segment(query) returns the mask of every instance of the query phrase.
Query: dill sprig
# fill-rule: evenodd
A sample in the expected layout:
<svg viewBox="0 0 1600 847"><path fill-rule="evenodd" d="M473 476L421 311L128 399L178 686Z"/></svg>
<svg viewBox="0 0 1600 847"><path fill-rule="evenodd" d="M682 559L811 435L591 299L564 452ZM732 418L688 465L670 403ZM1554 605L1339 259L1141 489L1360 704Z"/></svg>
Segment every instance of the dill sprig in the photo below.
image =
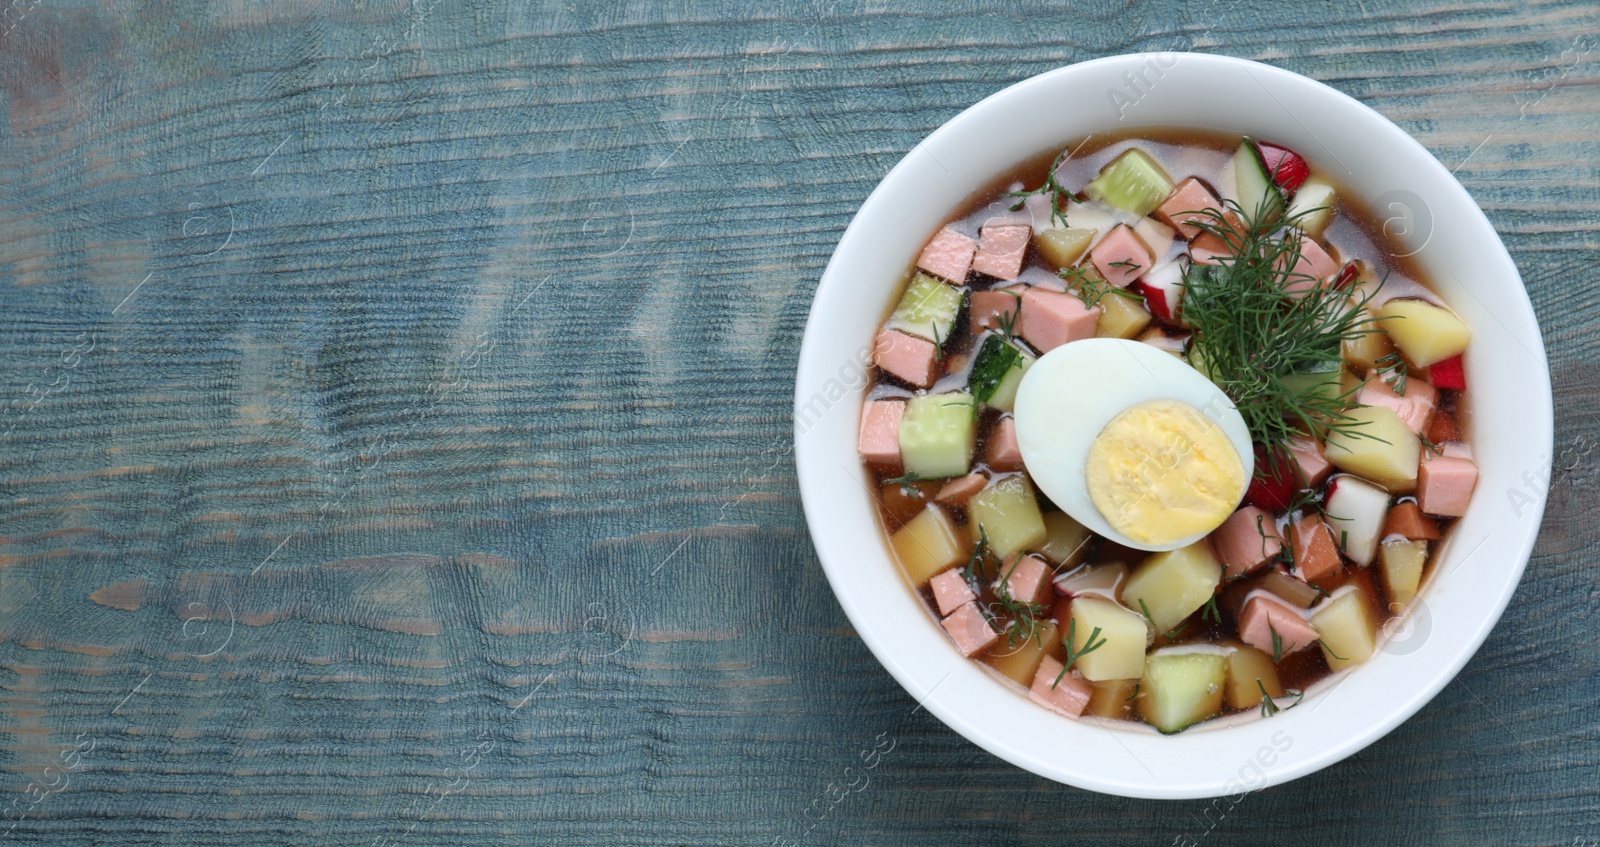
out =
<svg viewBox="0 0 1600 847"><path fill-rule="evenodd" d="M1056 176L1057 171L1062 162L1070 156L1070 149L1061 152L1052 162L1046 174L1045 181L1037 189L1009 192L1005 196L1015 199L1009 209L1014 212L1022 209L1028 198L1034 195L1045 195L1049 197L1052 221L1057 223L1061 227L1067 227L1066 211L1070 203L1076 200L1075 195L1059 183Z"/></svg>
<svg viewBox="0 0 1600 847"><path fill-rule="evenodd" d="M1262 680L1257 677L1257 684L1262 696L1262 701L1261 705L1262 713L1262 717L1269 717L1277 714L1280 710L1274 699L1265 688Z"/></svg>
<svg viewBox="0 0 1600 847"><path fill-rule="evenodd" d="M1143 300L1142 295L1127 288L1114 286L1087 266L1058 269L1057 275L1063 279L1069 291L1078 296L1086 308L1095 308L1106 295L1113 295L1135 300Z"/></svg>
<svg viewBox="0 0 1600 847"><path fill-rule="evenodd" d="M912 472L898 477L884 479L882 484L892 484L900 486L904 495L912 499L921 499L923 495L922 491L914 486L915 482L923 481L924 477Z"/></svg>
<svg viewBox="0 0 1600 847"><path fill-rule="evenodd" d="M1051 687L1055 688L1070 670L1077 660L1106 644L1106 639L1100 635L1101 627L1094 627L1086 641L1084 647L1081 651L1075 651L1074 647L1076 628L1076 619L1070 619L1067 633L1063 637L1063 643L1066 653L1061 672L1052 683Z"/></svg>
<svg viewBox="0 0 1600 847"><path fill-rule="evenodd" d="M1398 395L1402 396L1406 394L1408 370L1408 366L1397 350L1375 360L1374 372L1381 375L1384 382L1388 384Z"/></svg>
<svg viewBox="0 0 1600 847"><path fill-rule="evenodd" d="M1340 361L1343 343L1380 330L1366 308L1382 286L1381 282L1353 299L1348 291L1323 286L1319 280L1293 270L1301 257L1304 234L1291 226L1293 218L1273 220L1267 208L1250 217L1231 199L1223 209L1204 210L1210 220L1195 220L1194 225L1238 247L1235 255L1219 257L1220 264L1190 264L1184 271L1185 300L1184 317L1195 329L1188 353L1190 363L1202 368L1236 405L1253 437L1274 456L1303 431L1323 440L1330 431L1371 438L1345 410L1353 404L1353 388L1334 394L1316 387L1298 389L1283 382L1290 375L1317 372ZM1245 219L1259 221L1252 225L1239 223Z"/></svg>
<svg viewBox="0 0 1600 847"><path fill-rule="evenodd" d="M1015 598L1010 593L1008 581L1024 557L1019 555L996 583L994 590L997 600L990 605L991 614L997 615L1003 613L1009 617L1010 622L1007 628L1007 648L1015 648L1032 640L1042 643L1042 638L1039 633L1042 625L1040 618L1050 610L1042 604Z"/></svg>
<svg viewBox="0 0 1600 847"><path fill-rule="evenodd" d="M962 569L963 578L973 590L975 594L980 592L981 575L979 570L987 557L990 548L990 544L985 527L980 522L979 527L980 537L970 557Z"/></svg>

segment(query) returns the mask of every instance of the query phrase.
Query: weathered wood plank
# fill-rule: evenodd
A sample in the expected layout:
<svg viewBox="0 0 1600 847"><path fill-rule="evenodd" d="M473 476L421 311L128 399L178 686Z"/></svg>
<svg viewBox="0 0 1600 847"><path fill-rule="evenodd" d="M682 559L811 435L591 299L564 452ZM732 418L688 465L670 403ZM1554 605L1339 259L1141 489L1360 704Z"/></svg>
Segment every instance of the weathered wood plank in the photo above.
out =
<svg viewBox="0 0 1600 847"><path fill-rule="evenodd" d="M1193 843L1221 839L1585 845L1600 836L1596 615L1597 343L1600 189L1600 15L1584 3L1404 2L1377 8L1244 3L898 4L787 2L768 6L460 3L105 4L43 0L0 31L0 221L0 827L15 843L717 843ZM946 118L1006 84L1072 61L1134 49L1198 49L1266 60L1329 82L1390 116L1454 168L1505 237L1542 319L1556 387L1558 426L1551 511L1525 582L1490 641L1456 682L1417 717L1345 764L1228 807L1104 798L1038 780L983 753L919 711L851 633L812 557L788 459L790 379L813 284L854 209L896 160ZM827 787L854 778L865 757L876 762L868 788L836 802Z"/></svg>

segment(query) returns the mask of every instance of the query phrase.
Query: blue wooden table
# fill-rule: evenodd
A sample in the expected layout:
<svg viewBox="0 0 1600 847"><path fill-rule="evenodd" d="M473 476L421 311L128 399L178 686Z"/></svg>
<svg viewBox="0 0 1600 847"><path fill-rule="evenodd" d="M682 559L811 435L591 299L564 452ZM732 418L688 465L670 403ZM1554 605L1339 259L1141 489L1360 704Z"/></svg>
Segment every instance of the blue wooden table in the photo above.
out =
<svg viewBox="0 0 1600 847"><path fill-rule="evenodd" d="M1596 310L1600 305L1600 12L1585 3L1406 2L1396 5L1232 2L622 4L413 0L176 2L7 0L0 49L0 844L718 844L1312 844L1593 845L1600 841L1600 688ZM1523 585L1484 649L1431 706L1370 749L1316 775L1230 803L1130 801L1053 785L987 755L919 710L853 635L811 553L789 460L793 363L814 284L849 217L885 172L931 130L972 102L1026 76L1099 55L1166 48L1219 52L1276 63L1345 90L1401 124L1455 171L1505 237L1541 317L1554 371L1558 425L1551 508Z"/></svg>

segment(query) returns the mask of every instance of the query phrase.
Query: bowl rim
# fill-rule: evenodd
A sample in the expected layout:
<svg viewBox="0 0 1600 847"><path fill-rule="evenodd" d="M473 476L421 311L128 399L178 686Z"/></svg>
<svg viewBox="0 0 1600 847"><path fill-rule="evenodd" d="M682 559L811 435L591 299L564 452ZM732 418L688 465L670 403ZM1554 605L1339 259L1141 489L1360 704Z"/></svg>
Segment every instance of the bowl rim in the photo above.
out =
<svg viewBox="0 0 1600 847"><path fill-rule="evenodd" d="M1101 792L1141 798L1192 799L1253 791L1306 775L1358 752L1416 713L1457 675L1501 616L1529 560L1547 500L1554 417L1547 359L1532 304L1507 250L1468 192L1420 143L1372 108L1320 82L1271 65L1205 53L1134 53L1067 65L1012 84L959 113L912 148L878 184L852 219L819 281L802 340L796 376L794 449L797 478L813 546L842 609L873 654L922 707L988 752L1049 779ZM834 397L834 386L845 373L827 324L842 315L854 289L872 283L850 278L870 239L881 239L892 204L918 194L913 183L936 175L929 161L950 177L993 152L971 153L971 139L1001 129L1020 105L1093 81L1141 78L1153 66L1170 70L1180 63L1214 79L1246 74L1311 137L1312 130L1274 92L1320 99L1320 107L1366 125L1371 145L1405 161L1439 209L1418 198L1442 222L1473 229L1490 269L1504 279L1491 311L1452 270L1455 286L1441 285L1434 260L1421 256L1437 289L1463 290L1473 302L1446 297L1485 339L1489 316L1536 361L1533 369L1521 368L1519 388L1535 402L1516 403L1521 444L1495 442L1505 461L1484 462L1474 503L1441 552L1418 608L1406 618L1412 630L1426 625L1451 637L1449 645L1425 637L1413 652L1389 651L1307 693L1309 709L1290 709L1272 718L1166 736L1106 729L1089 720L1070 721L1037 706L972 660L960 658L899 572L875 513L869 514L877 541L870 549L846 548L829 522L871 493L839 484L838 469L858 483L865 479L853 445L870 347L852 347L856 373L842 395ZM1365 720L1311 722L1311 715L1344 690L1343 701L1385 691L1375 687L1380 660L1392 675L1421 684L1381 703ZM1513 479L1518 466L1534 471L1520 506L1506 489L1517 516L1509 534L1486 482ZM1448 577L1451 589L1470 577L1491 580L1493 591L1451 597L1452 613L1440 617L1425 602ZM1497 358L1469 354L1468 372L1501 381L1509 379ZM903 597L880 595L870 610L862 590L885 587L885 566ZM1007 717L1038 726L1039 745L1019 743L1019 730ZM1235 769L1241 747L1217 741L1222 738L1262 743ZM826 388L823 427L807 414ZM1148 775L1148 780L1119 760L1118 747ZM959 203L940 210L911 212L947 219ZM838 446L846 429L850 447L841 469ZM1468 523L1486 534L1469 549ZM1008 155L992 172L1001 174L1021 158ZM1057 147L1094 132L1055 136ZM980 165L968 193L987 183ZM1001 693L1033 711L1037 720L1014 708ZM1133 86L1137 103L1156 92ZM1136 122L1126 128L1191 124ZM912 620L903 601L913 602L920 621ZM855 412L826 419L834 407ZM915 235L918 246L938 223ZM913 252L901 256L900 268L909 267ZM1326 129L1321 114L1306 119ZM1149 763L1134 750L1161 757ZM1386 644L1403 643L1386 632ZM1481 548L1499 556L1476 557Z"/></svg>

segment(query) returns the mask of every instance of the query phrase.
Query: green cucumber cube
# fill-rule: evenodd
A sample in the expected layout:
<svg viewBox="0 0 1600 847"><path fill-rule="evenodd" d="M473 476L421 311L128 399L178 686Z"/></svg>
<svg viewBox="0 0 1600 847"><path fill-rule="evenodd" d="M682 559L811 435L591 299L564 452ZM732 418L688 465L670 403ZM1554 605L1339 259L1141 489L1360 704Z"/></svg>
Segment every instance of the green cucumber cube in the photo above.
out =
<svg viewBox="0 0 1600 847"><path fill-rule="evenodd" d="M905 471L922 479L936 479L964 475L969 471L976 438L975 400L966 392L920 395L909 400L903 414L899 430L901 455Z"/></svg>
<svg viewBox="0 0 1600 847"><path fill-rule="evenodd" d="M975 360L969 381L974 396L991 407L1003 412L1012 412L1017 390L1027 369L1033 364L1035 358L1013 343L997 335L990 335L985 340Z"/></svg>
<svg viewBox="0 0 1600 847"><path fill-rule="evenodd" d="M962 291L930 275L918 272L915 276L886 323L884 328L901 331L940 344L950 337L963 301Z"/></svg>
<svg viewBox="0 0 1600 847"><path fill-rule="evenodd" d="M1162 168L1145 151L1135 148L1125 152L1103 168L1100 173L1084 190L1088 196L1140 216L1148 215L1172 193L1175 185Z"/></svg>
<svg viewBox="0 0 1600 847"><path fill-rule="evenodd" d="M1201 647L1174 647L1155 651L1146 657L1138 701L1139 713L1149 723L1165 734L1175 733L1219 713L1221 709L1226 681L1227 658L1222 649L1212 650Z"/></svg>

